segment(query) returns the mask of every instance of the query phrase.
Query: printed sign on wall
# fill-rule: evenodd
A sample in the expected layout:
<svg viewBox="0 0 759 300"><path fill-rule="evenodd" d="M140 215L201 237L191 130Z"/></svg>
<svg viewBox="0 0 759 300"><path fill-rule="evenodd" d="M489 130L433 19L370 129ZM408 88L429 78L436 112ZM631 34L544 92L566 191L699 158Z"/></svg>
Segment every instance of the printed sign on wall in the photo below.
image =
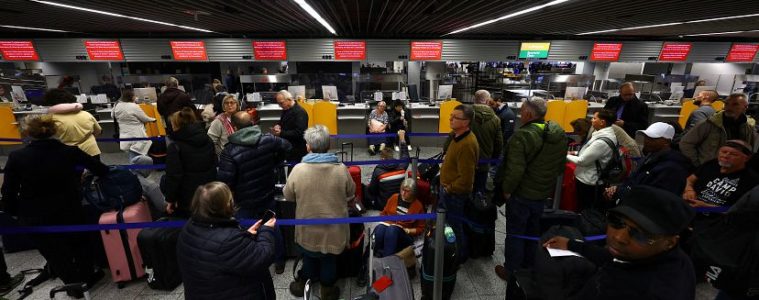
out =
<svg viewBox="0 0 759 300"><path fill-rule="evenodd" d="M124 60L123 54L121 50L119 41L115 40L111 41L85 41L85 46L90 60Z"/></svg>
<svg viewBox="0 0 759 300"><path fill-rule="evenodd" d="M280 41L254 41L253 45L255 60L287 60L286 42L284 40Z"/></svg>
<svg viewBox="0 0 759 300"><path fill-rule="evenodd" d="M759 49L759 44L741 44L735 43L737 44L733 44L726 58L726 61L731 62L752 62L756 54Z"/></svg>
<svg viewBox="0 0 759 300"><path fill-rule="evenodd" d="M622 49L623 43L594 43L591 55L591 61L609 61L614 62L618 61Z"/></svg>
<svg viewBox="0 0 759 300"><path fill-rule="evenodd" d="M366 41L334 41L334 52L335 60L366 60Z"/></svg>
<svg viewBox="0 0 759 300"><path fill-rule="evenodd" d="M659 58L660 61L685 61L687 58L692 47L692 43L683 43L665 42L660 53Z"/></svg>
<svg viewBox="0 0 759 300"><path fill-rule="evenodd" d="M442 60L442 55L443 43L440 41L421 41L419 42L411 42L410 60Z"/></svg>
<svg viewBox="0 0 759 300"><path fill-rule="evenodd" d="M28 40L29 41L0 41L0 51L4 60L11 61L39 61L39 57L33 45L32 41Z"/></svg>
<svg viewBox="0 0 759 300"><path fill-rule="evenodd" d="M550 42L523 42L521 45L519 54L518 58L522 59L523 58L547 58L549 54Z"/></svg>
<svg viewBox="0 0 759 300"><path fill-rule="evenodd" d="M202 41L171 41L170 44L172 49L172 53L175 60L207 60L207 55L205 47L205 43Z"/></svg>

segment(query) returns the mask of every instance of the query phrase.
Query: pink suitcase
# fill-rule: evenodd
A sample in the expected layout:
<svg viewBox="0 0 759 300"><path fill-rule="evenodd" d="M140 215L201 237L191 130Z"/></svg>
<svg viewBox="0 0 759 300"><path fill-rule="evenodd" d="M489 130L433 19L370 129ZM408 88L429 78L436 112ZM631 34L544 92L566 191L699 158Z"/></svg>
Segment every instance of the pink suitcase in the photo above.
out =
<svg viewBox="0 0 759 300"><path fill-rule="evenodd" d="M127 230L102 230L101 234L111 273L113 281L117 283L119 288L123 288L124 282L136 279L145 275L142 258L137 243L137 236L141 229L129 229ZM122 213L115 211L102 214L98 224L134 223L139 222L152 222L149 208L147 202L143 200L133 205L126 207Z"/></svg>

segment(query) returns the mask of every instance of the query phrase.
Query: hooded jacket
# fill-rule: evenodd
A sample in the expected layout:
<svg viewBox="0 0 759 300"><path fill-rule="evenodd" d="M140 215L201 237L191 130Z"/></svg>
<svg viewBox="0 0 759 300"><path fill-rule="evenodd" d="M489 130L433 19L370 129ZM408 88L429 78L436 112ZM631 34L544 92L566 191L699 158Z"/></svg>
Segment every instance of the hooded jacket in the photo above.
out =
<svg viewBox="0 0 759 300"><path fill-rule="evenodd" d="M275 253L274 238L274 230L265 226L259 228L256 235L250 234L233 219L219 219L201 220L194 218L182 228L177 243L177 258L179 265L182 279L185 285L185 299L245 299L268 300L276 299L272 278L268 269L274 260Z"/></svg>
<svg viewBox="0 0 759 300"><path fill-rule="evenodd" d="M164 120L168 130L171 131L171 122L168 122L168 117L175 112L180 111L184 107L188 107L194 110L196 109L188 94L177 88L168 88L157 98L157 109L159 113Z"/></svg>
<svg viewBox="0 0 759 300"><path fill-rule="evenodd" d="M680 141L680 149L683 154L690 159L693 164L697 166L716 158L718 150L728 140L727 133L724 126L724 111L720 111L715 114L706 121L698 124L693 127L684 135ZM739 132L739 136L733 138L739 139L747 142L756 153L757 145L757 133L753 130L756 123L754 119L744 115L745 121L740 125Z"/></svg>
<svg viewBox="0 0 759 300"><path fill-rule="evenodd" d="M567 144L567 139L564 131L558 124L541 120L534 120L523 125L517 129L509 140L506 149L505 160L498 171L496 177L496 182L500 182L504 193L516 195L523 198L534 200L543 200L549 197L555 191L551 188L556 182L556 178L563 173L566 162Z"/></svg>
<svg viewBox="0 0 759 300"><path fill-rule="evenodd" d="M169 134L172 141L167 147L166 168L166 173L161 183L161 189L165 196L166 202L177 203L178 209L189 213L191 201L196 189L200 185L216 180L216 156L213 143L207 135L202 123L193 123Z"/></svg>
<svg viewBox="0 0 759 300"><path fill-rule="evenodd" d="M288 141L270 134L262 134L260 127L255 125L240 129L236 132L229 136L229 142L222 151L219 158L218 180L227 184L233 192L236 204L242 209L253 212L274 207L274 186L275 182L274 173L275 168L280 166L293 147Z"/></svg>

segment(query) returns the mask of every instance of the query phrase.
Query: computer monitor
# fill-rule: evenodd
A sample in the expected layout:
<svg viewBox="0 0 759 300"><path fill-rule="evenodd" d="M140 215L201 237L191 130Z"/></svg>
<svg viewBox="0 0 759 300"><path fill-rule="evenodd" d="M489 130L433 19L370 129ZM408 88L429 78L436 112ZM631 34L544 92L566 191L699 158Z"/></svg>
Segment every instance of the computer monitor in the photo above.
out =
<svg viewBox="0 0 759 300"><path fill-rule="evenodd" d="M261 100L265 103L270 103L277 104L276 98L277 92L259 92L261 96Z"/></svg>
<svg viewBox="0 0 759 300"><path fill-rule="evenodd" d="M133 89L134 93L138 100L154 102L157 101L157 94L155 88L151 87L147 87L149 88L137 88Z"/></svg>
<svg viewBox="0 0 759 300"><path fill-rule="evenodd" d="M45 104L44 99L45 89L31 88L29 89L25 89L24 92L27 101L35 105L39 105L41 106Z"/></svg>
<svg viewBox="0 0 759 300"><path fill-rule="evenodd" d="M420 98L419 97L418 89L417 85L413 84L409 85L408 86L408 97L410 100L411 101L419 101Z"/></svg>
<svg viewBox="0 0 759 300"><path fill-rule="evenodd" d="M452 85L439 85L438 88L438 95L437 99L450 99L452 96Z"/></svg>
<svg viewBox="0 0 759 300"><path fill-rule="evenodd" d="M338 99L338 94L336 86L331 86L323 85L322 88L322 95L323 99L327 99L335 101L339 100Z"/></svg>
<svg viewBox="0 0 759 300"><path fill-rule="evenodd" d="M302 96L305 100L306 98L306 90L305 85L291 85L293 86L288 86L287 90L291 93L294 98L297 99L299 95L300 96Z"/></svg>

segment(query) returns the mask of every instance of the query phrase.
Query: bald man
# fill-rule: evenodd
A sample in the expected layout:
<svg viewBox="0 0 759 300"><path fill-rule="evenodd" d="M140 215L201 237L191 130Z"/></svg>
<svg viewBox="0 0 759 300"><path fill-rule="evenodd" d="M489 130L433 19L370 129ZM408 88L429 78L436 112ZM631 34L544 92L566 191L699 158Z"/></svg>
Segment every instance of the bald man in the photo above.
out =
<svg viewBox="0 0 759 300"><path fill-rule="evenodd" d="M691 113L687 121L684 131L688 130L697 124L708 119L715 114L716 110L712 107L712 103L718 100L719 96L717 92L713 90L704 90L699 93L695 99L693 103L699 107Z"/></svg>
<svg viewBox="0 0 759 300"><path fill-rule="evenodd" d="M648 126L648 116L649 114L647 105L642 101L637 98L634 86L631 82L626 82L620 86L619 92L619 96L611 97L606 103L604 109L612 111L616 113L617 120L614 125L622 127L629 136L634 136L638 130L645 130Z"/></svg>

